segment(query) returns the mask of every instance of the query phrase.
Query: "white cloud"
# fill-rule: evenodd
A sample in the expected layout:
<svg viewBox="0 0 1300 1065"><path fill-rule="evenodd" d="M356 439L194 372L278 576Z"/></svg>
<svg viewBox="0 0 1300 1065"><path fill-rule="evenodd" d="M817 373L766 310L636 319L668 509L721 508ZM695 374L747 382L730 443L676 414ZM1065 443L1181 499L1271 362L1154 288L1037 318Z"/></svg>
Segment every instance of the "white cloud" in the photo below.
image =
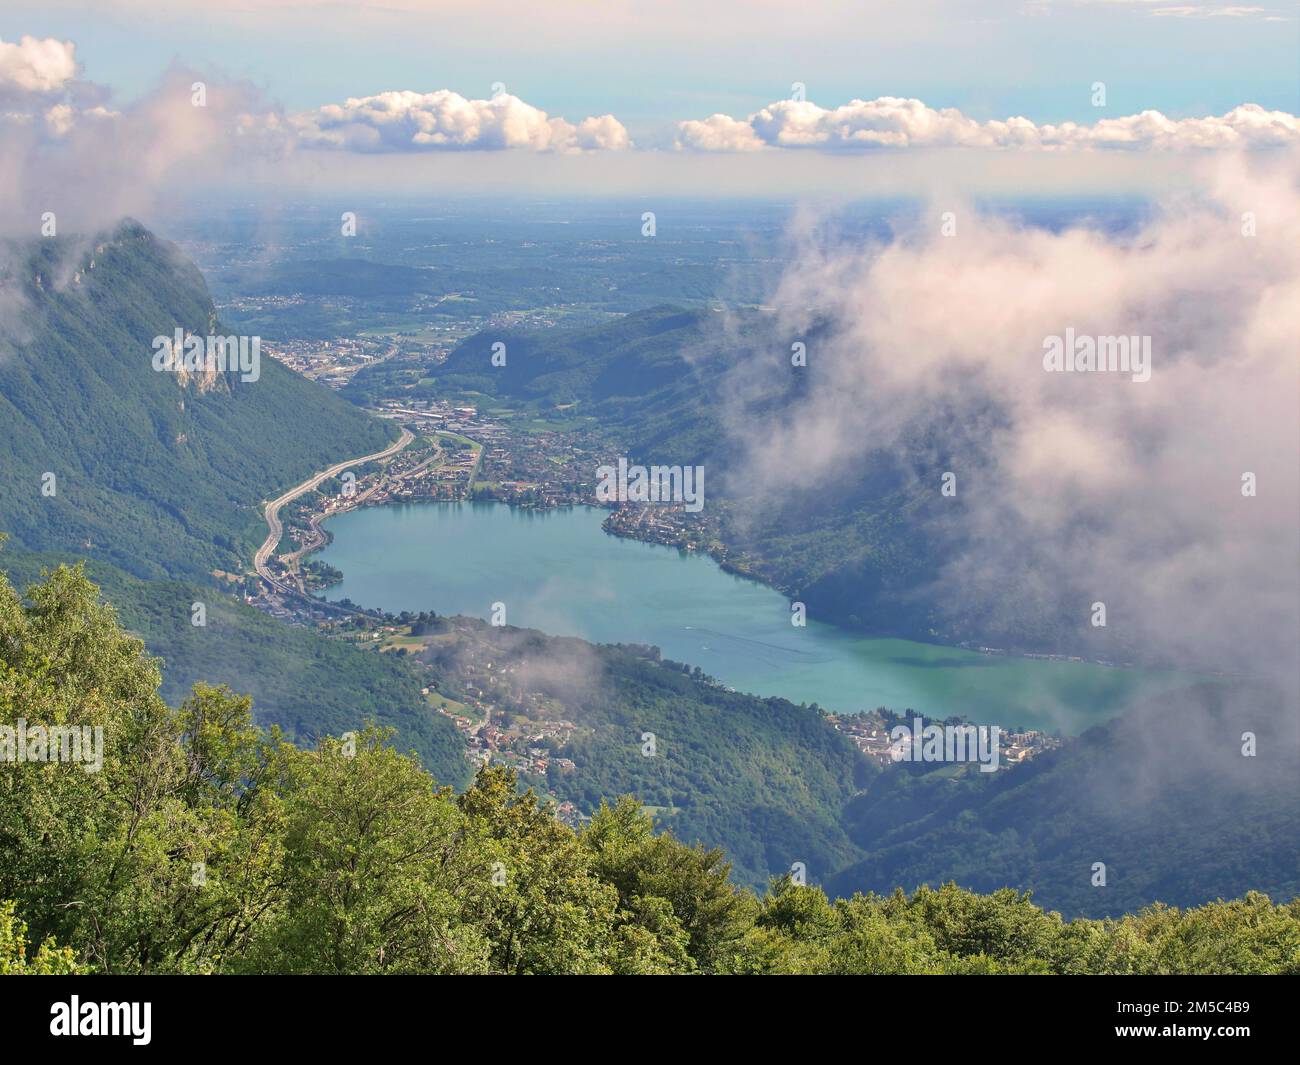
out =
<svg viewBox="0 0 1300 1065"><path fill-rule="evenodd" d="M81 81L72 81L56 99L39 94L0 107L0 234L35 235L42 212L55 211L61 232L94 230L113 223L124 215L148 215L162 193L172 194L220 174L218 162L229 158L279 160L292 142L279 116L247 85L208 80L206 106L194 106L192 92L195 74L173 69L155 89L115 111L95 101L97 87Z"/></svg>
<svg viewBox="0 0 1300 1065"><path fill-rule="evenodd" d="M766 146L749 121L735 119L724 114L717 113L704 120L688 120L678 124L677 147L712 152L747 151L758 150Z"/></svg>
<svg viewBox="0 0 1300 1065"><path fill-rule="evenodd" d="M0 92L47 93L61 90L76 74L75 45L70 41L62 41L52 38L40 39L24 35L16 44L0 40Z"/></svg>
<svg viewBox="0 0 1300 1065"><path fill-rule="evenodd" d="M626 129L611 113L602 116L585 118L576 128L575 139L576 146L581 150L622 150L631 146L631 141Z"/></svg>
<svg viewBox="0 0 1300 1065"><path fill-rule="evenodd" d="M888 451L902 462L957 471L961 508L929 511L929 522L951 522L955 546L937 580L956 613L1013 629L1038 612L1079 618L1079 642L1087 639L1086 604L1105 600L1124 647L1206 667L1227 662L1294 676L1297 614L1296 340L1300 327L1300 218L1295 208L1300 156L1232 154L1200 161L1196 196L1172 195L1139 230L1119 234L1082 224L1058 230L1024 226L943 199L888 243L858 248L806 224L772 305L774 338L809 338L807 389L757 430L752 404L789 385L789 366L762 347L736 370L728 423L749 460L737 469L736 483L762 486L762 501L831 494ZM1151 377L1143 384L1121 374L1071 375L1044 372L1044 340L1071 327L1079 335L1151 337ZM1240 491L1245 470L1269 488L1248 499ZM939 219L954 210L957 232L945 237ZM928 498L938 497L937 478L922 485Z"/></svg>
<svg viewBox="0 0 1300 1065"><path fill-rule="evenodd" d="M1162 0L1083 0L1101 6L1116 8L1128 7L1137 10L1144 10L1149 17L1171 18L1232 18L1239 19L1262 18L1267 21L1287 21L1284 17L1278 15L1274 9L1256 5L1224 4L1209 0L1170 5Z"/></svg>
<svg viewBox="0 0 1300 1065"><path fill-rule="evenodd" d="M426 151L526 149L536 151L574 151L627 148L631 143L626 130L612 115L587 118L576 126L562 118L556 118L512 95L503 93L489 100L467 98L445 89L432 92L391 91L331 104L291 117L301 144L310 147L343 149L360 152L422 152Z"/></svg>
<svg viewBox="0 0 1300 1065"><path fill-rule="evenodd" d="M916 99L881 97L869 101L855 100L830 110L807 101L780 100L741 120L721 114L678 124L676 143L678 149L717 152L752 151L765 148L876 149L919 147L962 147L992 149L1052 150L1103 148L1107 149L1174 150L1209 148L1270 148L1300 143L1300 120L1295 115L1246 103L1219 117L1171 119L1155 110L1118 118L1102 119L1091 125L1071 122L1039 125L1024 116L980 123L954 108L935 109Z"/></svg>
<svg viewBox="0 0 1300 1065"><path fill-rule="evenodd" d="M1174 5L1155 9L1150 13L1155 17L1174 17L1197 18L1231 17L1239 18L1265 14L1265 9L1257 6L1231 6L1201 7L1190 5Z"/></svg>
<svg viewBox="0 0 1300 1065"><path fill-rule="evenodd" d="M46 129L52 138L61 138L72 132L79 122L116 119L120 117L120 113L98 106L79 109L68 103L59 103L50 107L43 115Z"/></svg>

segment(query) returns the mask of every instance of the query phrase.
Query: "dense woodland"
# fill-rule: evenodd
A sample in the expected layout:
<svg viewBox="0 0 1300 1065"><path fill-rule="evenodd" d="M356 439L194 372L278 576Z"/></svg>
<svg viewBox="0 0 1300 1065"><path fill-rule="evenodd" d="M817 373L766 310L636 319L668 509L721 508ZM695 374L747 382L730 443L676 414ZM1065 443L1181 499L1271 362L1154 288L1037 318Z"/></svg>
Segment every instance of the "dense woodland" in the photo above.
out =
<svg viewBox="0 0 1300 1065"><path fill-rule="evenodd" d="M485 770L459 797L437 783L379 729L300 748L251 722L249 702L226 689L201 686L176 710L159 697L159 670L76 569L61 568L22 599L7 582L0 583L0 720L103 726L106 752L100 773L67 763L0 763L0 973L1171 973L1300 973L1300 900L1280 905L1257 893L1184 911L1157 906L1118 920L1065 922L1011 889L980 896L953 886L829 901L821 889L779 879L760 895L734 886L721 850L687 846L655 827L631 797L603 806L580 834L563 825L504 769Z"/></svg>

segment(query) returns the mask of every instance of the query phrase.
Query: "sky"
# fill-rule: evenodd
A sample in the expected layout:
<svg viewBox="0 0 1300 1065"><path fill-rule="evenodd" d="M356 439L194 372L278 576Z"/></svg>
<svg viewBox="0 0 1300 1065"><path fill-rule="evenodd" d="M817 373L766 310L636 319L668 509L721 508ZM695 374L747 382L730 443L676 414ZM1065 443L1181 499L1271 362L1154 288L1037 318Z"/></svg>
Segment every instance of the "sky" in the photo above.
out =
<svg viewBox="0 0 1300 1065"><path fill-rule="evenodd" d="M1227 150L1268 152L1300 145L1300 21L1295 4L1146 0L857 0L715 0L509 2L483 6L440 0L204 0L6 0L0 19L0 117L12 159L0 161L1 204L30 203L42 187L101 196L112 209L134 208L127 183L173 188L181 166L186 187L217 181L228 186L406 191L709 195L935 194L958 175L967 193L1137 191L1170 187L1186 175L1185 157ZM204 84L203 111L189 97L197 82Z"/></svg>
<svg viewBox="0 0 1300 1065"><path fill-rule="evenodd" d="M250 80L287 109L304 109L388 90L453 90L469 98L489 97L495 83L548 112L574 119L612 111L642 141L678 121L722 112L741 116L788 95L794 81L806 84L808 97L826 107L881 96L916 97L933 107L955 107L980 120L1023 114L1038 122L1092 121L1091 84L1106 82L1110 115L1156 109L1176 118L1222 113L1243 102L1296 112L1300 33L1295 4L1164 3L1159 0L977 0L903 0L896 2L673 0L635 3L580 0L474 5L428 0L335 3L318 0L78 0L7 0L0 21L0 39L26 35L74 40L86 75L128 100L150 89L172 61Z"/></svg>

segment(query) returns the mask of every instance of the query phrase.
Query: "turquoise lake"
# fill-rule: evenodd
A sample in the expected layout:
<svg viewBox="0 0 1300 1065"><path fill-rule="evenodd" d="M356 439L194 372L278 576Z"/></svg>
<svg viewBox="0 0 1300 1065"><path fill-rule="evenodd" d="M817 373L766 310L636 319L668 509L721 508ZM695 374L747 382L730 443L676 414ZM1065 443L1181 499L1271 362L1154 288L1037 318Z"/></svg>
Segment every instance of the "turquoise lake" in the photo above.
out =
<svg viewBox="0 0 1300 1065"><path fill-rule="evenodd" d="M707 556L615 537L601 530L604 511L583 507L545 511L517 509L496 503L430 503L361 508L328 520L333 542L317 556L344 573L344 581L327 589L326 596L392 612L430 610L489 619L494 602L505 603L507 624L596 641L655 644L667 658L697 666L736 690L818 704L837 713L887 707L943 716L958 714L978 723L1063 730L1069 735L1122 710L1135 699L1190 683L1188 675L993 655L898 639L865 638L810 618L805 628L792 626L788 600L772 588L724 572Z"/></svg>

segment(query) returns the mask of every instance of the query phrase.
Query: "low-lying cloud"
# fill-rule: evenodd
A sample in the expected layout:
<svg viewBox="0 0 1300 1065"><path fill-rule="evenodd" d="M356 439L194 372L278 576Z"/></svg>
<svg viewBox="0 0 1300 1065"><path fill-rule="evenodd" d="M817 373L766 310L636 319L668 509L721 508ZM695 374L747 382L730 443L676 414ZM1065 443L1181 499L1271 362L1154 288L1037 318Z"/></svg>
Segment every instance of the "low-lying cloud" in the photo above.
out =
<svg viewBox="0 0 1300 1065"><path fill-rule="evenodd" d="M175 192L211 182L231 160L281 156L291 145L281 117L249 84L198 78L194 73L175 68L166 73L156 88L130 103L115 108L102 88L75 78L64 83L58 93L32 92L12 96L0 110L0 136L6 141L0 172L0 236L34 237L42 235L43 217L53 215L59 234L104 228L129 215L147 214L164 191Z"/></svg>
<svg viewBox="0 0 1300 1065"><path fill-rule="evenodd" d="M1237 158L1206 168L1200 194L1161 203L1151 221L1121 236L1081 223L1058 231L1028 226L953 203L931 205L919 226L887 243L848 251L811 223L798 233L798 250L773 300L775 334L808 338L805 388L780 420L755 428L738 401L731 428L747 459L743 476L770 500L840 483L883 450L915 464L929 521L948 524L955 553L936 562L934 600L991 631L1034 617L1074 618L1086 647L1094 601L1108 604L1107 635L1135 659L1158 657L1188 666L1242 669L1293 679L1300 593L1297 587L1300 333L1300 166L1293 157ZM1095 336L1149 336L1153 347L1149 381L1118 372L1047 373L1044 341L1067 331ZM791 371L783 359L751 358L742 368L748 394L783 390ZM936 463L956 476L956 498L943 499ZM971 425L983 426L977 447L958 435Z"/></svg>
<svg viewBox="0 0 1300 1065"><path fill-rule="evenodd" d="M1172 119L1155 110L1084 124L1069 122L1039 125L1024 116L980 123L954 108L935 109L916 99L881 97L871 100L854 100L829 110L809 101L780 100L740 120L724 114L678 123L675 145L678 149L711 152L741 152L777 149L867 150L950 147L1055 151L1089 149L1136 150L1244 149L1276 148L1300 144L1300 118L1246 103L1219 117Z"/></svg>

